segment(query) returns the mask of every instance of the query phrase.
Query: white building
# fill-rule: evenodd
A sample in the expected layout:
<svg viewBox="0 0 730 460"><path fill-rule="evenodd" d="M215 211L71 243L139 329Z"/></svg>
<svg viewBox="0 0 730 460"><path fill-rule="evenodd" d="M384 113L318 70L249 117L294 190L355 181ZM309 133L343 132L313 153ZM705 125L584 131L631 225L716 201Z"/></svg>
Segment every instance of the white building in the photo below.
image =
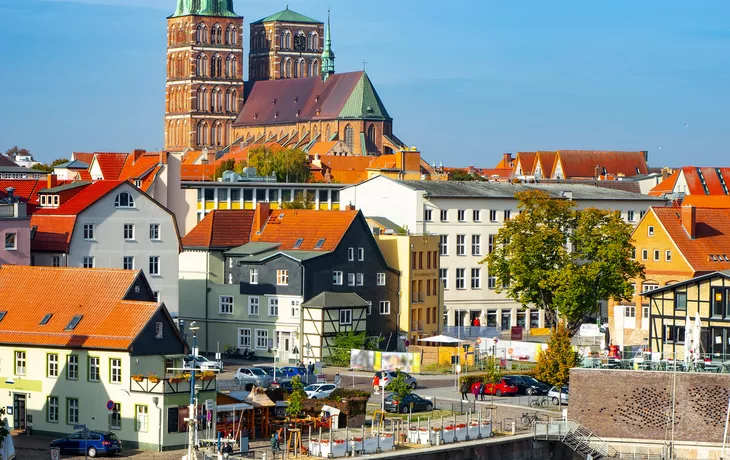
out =
<svg viewBox="0 0 730 460"><path fill-rule="evenodd" d="M538 309L523 309L518 303L495 291L495 279L489 275L486 265L480 263L490 252L497 233L506 219L518 212L515 192L538 189L576 201L579 209L591 207L618 210L627 222L636 224L650 206L659 206L666 203L665 199L601 187L576 184L518 184L491 182L398 181L381 175L359 184L347 187L340 192L340 201L343 207L351 204L368 216L382 216L405 228L412 234L441 234L440 259L440 278L444 287L444 306L447 326L464 326L466 316L471 321L484 313L488 319L486 326L495 326L504 331L515 325L529 329L544 327L544 316Z"/></svg>
<svg viewBox="0 0 730 460"><path fill-rule="evenodd" d="M178 275L180 240L174 216L171 212L127 181L110 181L106 180L93 183L77 182L43 190L39 194L40 209L34 213L31 219L31 253L34 265L44 266L95 268L114 268L134 270L143 269L159 301L165 303L174 315L178 310Z"/></svg>

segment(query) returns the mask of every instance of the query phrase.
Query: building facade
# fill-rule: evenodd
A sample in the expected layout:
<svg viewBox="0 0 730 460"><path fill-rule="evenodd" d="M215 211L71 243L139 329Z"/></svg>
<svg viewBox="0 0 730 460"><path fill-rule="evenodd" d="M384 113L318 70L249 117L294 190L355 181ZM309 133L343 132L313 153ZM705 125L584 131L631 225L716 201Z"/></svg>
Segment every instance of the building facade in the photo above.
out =
<svg viewBox="0 0 730 460"><path fill-rule="evenodd" d="M0 201L0 233L3 239L3 245L0 249L0 265L31 265L32 260L31 253L31 234L30 217L27 213L27 204L19 202L14 198L11 198Z"/></svg>
<svg viewBox="0 0 730 460"><path fill-rule="evenodd" d="M176 11L168 19L168 26L165 134L165 151L179 152L187 148L198 150L204 147L220 148L233 142L231 126L242 106L244 93L243 78L244 53L243 48L243 18L234 13L232 0L213 0L203 3L178 0Z"/></svg>

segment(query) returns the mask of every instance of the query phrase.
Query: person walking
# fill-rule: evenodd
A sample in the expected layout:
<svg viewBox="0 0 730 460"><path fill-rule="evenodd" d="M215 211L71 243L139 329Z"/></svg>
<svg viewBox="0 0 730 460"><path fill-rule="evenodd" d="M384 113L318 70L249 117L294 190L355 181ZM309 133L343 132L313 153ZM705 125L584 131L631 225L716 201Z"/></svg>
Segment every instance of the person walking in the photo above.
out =
<svg viewBox="0 0 730 460"><path fill-rule="evenodd" d="M377 373L376 373L373 378L372 383L373 384L374 394L379 394L380 383L380 379Z"/></svg>
<svg viewBox="0 0 730 460"><path fill-rule="evenodd" d="M462 381L460 389L462 397L462 401L467 402L468 402L469 385L465 382L467 381Z"/></svg>
<svg viewBox="0 0 730 460"><path fill-rule="evenodd" d="M480 382L479 386L479 390L480 400L483 401L485 400L485 393L484 395L485 386L483 382Z"/></svg>
<svg viewBox="0 0 730 460"><path fill-rule="evenodd" d="M339 371L335 374L334 379L334 384L336 388L340 388L341 386L341 377Z"/></svg>

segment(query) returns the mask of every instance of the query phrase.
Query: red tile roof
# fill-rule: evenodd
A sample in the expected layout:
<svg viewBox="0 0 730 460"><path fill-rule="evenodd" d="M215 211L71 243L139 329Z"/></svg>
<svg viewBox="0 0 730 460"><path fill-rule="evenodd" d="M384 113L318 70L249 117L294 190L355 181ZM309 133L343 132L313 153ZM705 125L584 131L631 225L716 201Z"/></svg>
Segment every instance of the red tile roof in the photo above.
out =
<svg viewBox="0 0 730 460"><path fill-rule="evenodd" d="M83 170L78 172L78 179L82 181L91 181L92 179L91 175L88 170Z"/></svg>
<svg viewBox="0 0 730 460"><path fill-rule="evenodd" d="M15 179L13 180L0 180L0 197L6 197L7 195L6 189L10 187L15 188L14 195L24 201L32 203L37 201L37 193L40 189L44 189L46 186L47 180L29 179Z"/></svg>
<svg viewBox="0 0 730 460"><path fill-rule="evenodd" d="M250 242L255 210L214 210L207 214L182 240L183 248L188 249L194 249L205 248L210 249L221 248L233 248Z"/></svg>
<svg viewBox="0 0 730 460"><path fill-rule="evenodd" d="M695 238L692 240L682 224L682 209L675 207L651 207L652 210L678 248L696 272L703 272L730 269L730 262L722 261L712 261L710 255L726 255L730 258L730 209L720 209L696 208L695 229Z"/></svg>
<svg viewBox="0 0 730 460"><path fill-rule="evenodd" d="M730 195L686 195L682 201L682 205L691 205L700 208L730 208Z"/></svg>
<svg viewBox="0 0 730 460"><path fill-rule="evenodd" d="M104 180L115 180L119 179L127 158L129 154L125 153L95 153L94 158L101 170Z"/></svg>
<svg viewBox="0 0 730 460"><path fill-rule="evenodd" d="M74 152L72 154L72 158L87 164L90 165L94 157L94 153Z"/></svg>
<svg viewBox="0 0 730 460"><path fill-rule="evenodd" d="M186 181L211 181L214 174L216 166L208 164L204 165L186 164L181 164L181 180Z"/></svg>
<svg viewBox="0 0 730 460"><path fill-rule="evenodd" d="M129 350L136 338L161 307L154 302L135 301L125 300L128 292L142 272L127 270L5 266L0 267L0 309L7 312L0 324L0 344L92 349ZM84 315L72 331L65 331L66 327L75 315ZM47 325L39 325L45 314L53 314Z"/></svg>
<svg viewBox="0 0 730 460"><path fill-rule="evenodd" d="M604 151L582 150L561 150L557 152L563 172L565 178L593 178L601 175L604 168L607 175L617 176L622 175L629 177L639 174L648 174L648 168L643 151Z"/></svg>
<svg viewBox="0 0 730 460"><path fill-rule="evenodd" d="M326 141L324 142L317 142L309 149L308 153L311 157L311 155L326 155L334 146L338 144L339 141Z"/></svg>
<svg viewBox="0 0 730 460"><path fill-rule="evenodd" d="M157 174L161 169L159 152L145 152L135 160L135 154L128 155L123 168L118 178L120 180L128 180L133 183L137 180L142 180L141 189L147 193L154 182Z"/></svg>
<svg viewBox="0 0 730 460"><path fill-rule="evenodd" d="M61 203L58 208L43 208L35 212L35 215L76 215L113 190L127 181L113 180L99 180L87 186L82 190L66 201Z"/></svg>
<svg viewBox="0 0 730 460"><path fill-rule="evenodd" d="M257 234L255 228L252 235L251 241L260 242L281 243L280 250L331 251L335 249L357 216L359 211L282 210L273 210L270 215L261 233ZM294 248L295 242L300 238L304 240L298 248ZM318 248L314 248L320 239L324 239L324 244Z"/></svg>
<svg viewBox="0 0 730 460"><path fill-rule="evenodd" d="M517 152L514 163L515 169L519 163L523 175L533 175L534 173L535 161L537 157L537 152Z"/></svg>
<svg viewBox="0 0 730 460"><path fill-rule="evenodd" d="M668 193L672 193L677 182L680 172L680 170L677 170L649 191L648 195L653 196L661 196Z"/></svg>
<svg viewBox="0 0 730 460"><path fill-rule="evenodd" d="M728 187L730 187L730 168L700 167L686 166L680 169L687 185L687 193L694 195L728 195Z"/></svg>
<svg viewBox="0 0 730 460"><path fill-rule="evenodd" d="M547 178L551 177L554 169L557 152L549 151L537 151L535 163L539 163L542 169L541 176Z"/></svg>
<svg viewBox="0 0 730 460"><path fill-rule="evenodd" d="M68 253L72 234L75 226L76 215L62 216L40 215L36 212L31 216L31 228L35 228L35 233L31 242L31 248L32 252L53 252Z"/></svg>

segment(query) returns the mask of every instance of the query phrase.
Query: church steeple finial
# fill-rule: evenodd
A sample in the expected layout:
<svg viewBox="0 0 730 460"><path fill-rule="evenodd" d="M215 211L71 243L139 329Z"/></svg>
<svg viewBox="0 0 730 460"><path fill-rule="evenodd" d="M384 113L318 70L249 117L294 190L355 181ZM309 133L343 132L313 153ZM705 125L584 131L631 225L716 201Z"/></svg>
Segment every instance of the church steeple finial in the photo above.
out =
<svg viewBox="0 0 730 460"><path fill-rule="evenodd" d="M329 76L335 73L335 55L332 50L331 43L330 20L331 12L328 8L328 18L327 27L325 33L325 44L322 56L321 72L323 81L326 81Z"/></svg>

